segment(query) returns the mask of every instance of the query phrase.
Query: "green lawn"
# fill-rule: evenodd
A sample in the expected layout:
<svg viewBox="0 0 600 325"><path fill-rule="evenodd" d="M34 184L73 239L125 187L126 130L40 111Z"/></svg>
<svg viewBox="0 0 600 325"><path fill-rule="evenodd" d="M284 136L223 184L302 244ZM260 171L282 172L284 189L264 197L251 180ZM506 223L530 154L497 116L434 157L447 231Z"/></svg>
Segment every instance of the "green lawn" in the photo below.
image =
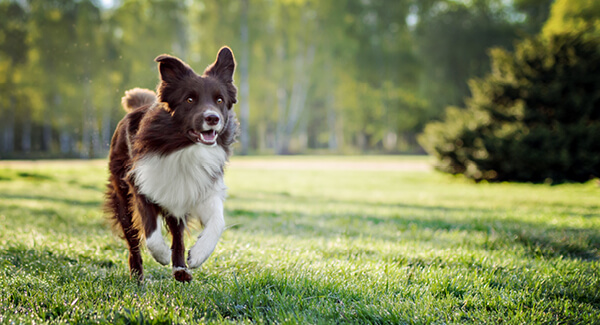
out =
<svg viewBox="0 0 600 325"><path fill-rule="evenodd" d="M563 323L578 324L600 323L600 189L597 182L554 186L523 184L475 184L458 177L444 175L427 168L428 157L235 157L225 173L230 195L225 205L228 227L211 258L195 273L193 282L184 285L172 279L170 267L161 266L145 253L146 281L140 286L128 278L126 244L110 232L100 209L107 174L105 161L8 164L0 161L0 323L246 323L419 323ZM188 248L199 231L193 230L187 241Z"/></svg>

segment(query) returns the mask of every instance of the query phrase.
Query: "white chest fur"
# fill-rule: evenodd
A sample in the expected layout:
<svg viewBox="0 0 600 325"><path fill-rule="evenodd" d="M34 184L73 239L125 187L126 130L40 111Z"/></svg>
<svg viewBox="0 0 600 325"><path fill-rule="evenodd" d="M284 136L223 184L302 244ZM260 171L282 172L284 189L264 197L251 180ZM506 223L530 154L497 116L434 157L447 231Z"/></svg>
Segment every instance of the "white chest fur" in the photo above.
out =
<svg viewBox="0 0 600 325"><path fill-rule="evenodd" d="M210 147L197 144L164 156L149 154L137 161L131 172L140 192L178 218L183 218L206 199L216 194L224 198L226 189L222 177L222 170L227 158L225 151L219 146Z"/></svg>

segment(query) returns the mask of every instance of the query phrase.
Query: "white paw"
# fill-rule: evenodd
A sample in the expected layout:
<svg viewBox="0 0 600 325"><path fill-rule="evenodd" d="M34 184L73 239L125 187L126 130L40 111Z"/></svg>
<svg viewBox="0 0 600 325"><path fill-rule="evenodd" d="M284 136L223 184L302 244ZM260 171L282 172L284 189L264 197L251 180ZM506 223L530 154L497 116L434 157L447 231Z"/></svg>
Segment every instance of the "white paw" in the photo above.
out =
<svg viewBox="0 0 600 325"><path fill-rule="evenodd" d="M187 259L188 265L191 268L197 268L204 262L207 260L214 250L221 235L225 228L225 222L223 216L223 198L219 195L215 195L199 205L197 208L198 210L196 214L205 228L199 236L196 242L191 248Z"/></svg>
<svg viewBox="0 0 600 325"><path fill-rule="evenodd" d="M205 249L197 244L190 249L187 260L187 265L188 263L189 268L194 269L200 267L202 263L204 263L212 253L214 249L215 248L209 250Z"/></svg>
<svg viewBox="0 0 600 325"><path fill-rule="evenodd" d="M160 252L150 251L154 259L159 263L163 265L169 265L171 260L171 252L170 250L168 251L162 251Z"/></svg>
<svg viewBox="0 0 600 325"><path fill-rule="evenodd" d="M160 227L156 227L158 228L146 239L146 245L151 254L155 260L159 263L163 265L168 265L171 260L171 251L169 247L165 243L160 230Z"/></svg>

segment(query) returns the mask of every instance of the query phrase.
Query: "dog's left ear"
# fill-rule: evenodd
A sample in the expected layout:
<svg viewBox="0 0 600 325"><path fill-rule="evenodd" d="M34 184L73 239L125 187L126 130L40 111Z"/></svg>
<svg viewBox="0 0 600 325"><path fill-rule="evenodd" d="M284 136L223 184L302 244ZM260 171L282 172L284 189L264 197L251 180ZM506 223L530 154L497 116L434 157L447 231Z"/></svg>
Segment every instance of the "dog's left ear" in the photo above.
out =
<svg viewBox="0 0 600 325"><path fill-rule="evenodd" d="M213 64L206 68L204 72L205 75L213 76L217 78L226 83L233 83L233 76L235 68L235 61L234 56L230 48L226 46L223 46L218 53L216 61Z"/></svg>

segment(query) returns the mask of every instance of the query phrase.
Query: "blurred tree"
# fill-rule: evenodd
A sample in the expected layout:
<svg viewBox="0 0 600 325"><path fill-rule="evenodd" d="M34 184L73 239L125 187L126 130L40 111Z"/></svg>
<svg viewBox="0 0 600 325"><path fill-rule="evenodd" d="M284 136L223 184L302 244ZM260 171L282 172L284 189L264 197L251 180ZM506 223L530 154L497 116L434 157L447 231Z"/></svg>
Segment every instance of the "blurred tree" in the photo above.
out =
<svg viewBox="0 0 600 325"><path fill-rule="evenodd" d="M241 132L240 136L241 148L241 154L247 155L249 150L249 130L250 102L249 65L249 58L250 54L249 49L249 25L248 21L249 15L249 4L248 0L242 0L241 9L240 25L241 53L241 57L238 64L241 77L240 84L239 100L240 104L240 122Z"/></svg>
<svg viewBox="0 0 600 325"><path fill-rule="evenodd" d="M594 0L580 0L576 1L562 0L556 0L552 6L550 17L543 27L543 33L546 37L550 37L554 34L571 31L581 31L591 33L596 37L600 36L600 1Z"/></svg>
<svg viewBox="0 0 600 325"><path fill-rule="evenodd" d="M80 126L74 123L81 121L80 106L75 104L74 98L77 94L74 90L78 82L77 77L70 64L74 57L70 54L77 38L75 29L77 12L77 4L67 0L53 0L49 1L31 1L28 6L31 17L28 27L30 50L27 57L28 61L28 70L27 74L30 86L27 90L30 100L23 108L28 110L27 117L24 121L23 132L23 139L31 139L31 124L41 125L42 131L41 148L46 151L52 150L52 129L59 129L64 141L68 141L66 153L74 149L72 138L75 132Z"/></svg>
<svg viewBox="0 0 600 325"><path fill-rule="evenodd" d="M448 0L371 0L367 1L267 0L245 1L229 0L122 0L107 8L99 0L0 0L0 81L0 101L2 153L23 149L45 154L88 157L104 155L114 128L124 113L118 104L124 90L134 87L154 88L158 80L154 58L163 52L181 57L199 72L214 60L216 51L223 45L231 45L238 61L236 83L239 88L240 104L236 106L243 124L242 152L302 153L312 149L339 152L374 151L379 152L414 152L419 150L414 137L427 121L438 116L446 104L460 105L468 92L465 80L472 76L481 76L488 67L485 52L489 46L509 46L511 39L527 26L538 26L547 0L515 0L514 7L501 0L452 1Z"/></svg>
<svg viewBox="0 0 600 325"><path fill-rule="evenodd" d="M27 31L26 27L29 17L23 8L18 4L14 2L0 2L0 94L4 94L0 97L1 135L0 151L4 154L11 154L15 149L15 117L17 109L17 103L18 97L23 95L19 90L23 82L23 68L27 61L26 60L28 48L27 39Z"/></svg>
<svg viewBox="0 0 600 325"><path fill-rule="evenodd" d="M496 0L478 0L471 3L450 1L438 1L425 12L421 13L416 31L419 54L422 60L423 76L421 83L421 89L422 97L428 99L430 108L429 117L436 117L447 105L463 105L465 97L470 93L467 82L470 77L482 77L490 68L487 53L488 49L495 46L510 49L516 36L517 27L509 19L507 11Z"/></svg>
<svg viewBox="0 0 600 325"><path fill-rule="evenodd" d="M533 35L538 34L549 17L551 5L555 0L514 0L514 5L516 10L520 13L524 15L524 21L523 28L528 34Z"/></svg>
<svg viewBox="0 0 600 325"><path fill-rule="evenodd" d="M429 123L420 139L423 146L439 159L439 169L452 173L462 173L477 180L551 182L577 181L583 182L600 175L600 42L599 38L589 39L582 32L551 35L548 39L542 37L527 39L517 44L514 55L500 48L492 51L493 73L482 80L472 80L471 85L473 95L467 102L467 110L449 108L444 122Z"/></svg>

